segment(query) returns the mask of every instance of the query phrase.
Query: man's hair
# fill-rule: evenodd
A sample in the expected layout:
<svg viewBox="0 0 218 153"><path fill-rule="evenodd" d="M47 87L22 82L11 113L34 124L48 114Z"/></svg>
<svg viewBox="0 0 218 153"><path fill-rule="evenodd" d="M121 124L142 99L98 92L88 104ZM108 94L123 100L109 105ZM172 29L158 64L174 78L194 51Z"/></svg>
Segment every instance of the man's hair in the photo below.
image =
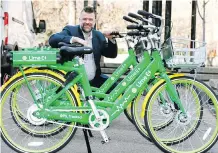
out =
<svg viewBox="0 0 218 153"><path fill-rule="evenodd" d="M86 6L86 8L85 6L81 12L82 13L83 12L90 13L94 13L96 15L95 9L94 8L90 6Z"/></svg>

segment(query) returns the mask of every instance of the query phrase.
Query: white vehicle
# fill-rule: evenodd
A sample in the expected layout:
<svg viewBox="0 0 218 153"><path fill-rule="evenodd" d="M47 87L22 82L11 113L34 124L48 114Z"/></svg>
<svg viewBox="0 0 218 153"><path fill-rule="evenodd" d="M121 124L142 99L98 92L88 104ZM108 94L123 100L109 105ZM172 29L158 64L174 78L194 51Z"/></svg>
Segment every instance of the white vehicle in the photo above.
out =
<svg viewBox="0 0 218 153"><path fill-rule="evenodd" d="M1 85L3 82L4 76L8 75L12 75L13 71L13 70L9 64L6 59L6 54L11 50L19 50L23 48L36 46L35 41L37 32L38 33L45 32L45 22L44 20L40 20L39 25L39 27L36 26L36 21L35 21L32 3L33 2L24 0L16 1L0 0L0 32L1 60Z"/></svg>

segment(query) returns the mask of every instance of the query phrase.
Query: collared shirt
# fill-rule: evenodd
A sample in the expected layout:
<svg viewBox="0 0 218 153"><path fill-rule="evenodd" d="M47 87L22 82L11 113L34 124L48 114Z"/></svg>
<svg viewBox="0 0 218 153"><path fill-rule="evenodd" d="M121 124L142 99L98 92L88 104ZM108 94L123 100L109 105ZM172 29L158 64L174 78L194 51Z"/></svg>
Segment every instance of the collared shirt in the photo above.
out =
<svg viewBox="0 0 218 153"><path fill-rule="evenodd" d="M96 72L96 67L94 59L94 54L92 53L90 54L85 54L84 57L84 65L86 70L87 76L88 74L88 79L90 80L94 79ZM83 32L84 37L88 44L88 46L92 48L92 32L88 33L88 34Z"/></svg>

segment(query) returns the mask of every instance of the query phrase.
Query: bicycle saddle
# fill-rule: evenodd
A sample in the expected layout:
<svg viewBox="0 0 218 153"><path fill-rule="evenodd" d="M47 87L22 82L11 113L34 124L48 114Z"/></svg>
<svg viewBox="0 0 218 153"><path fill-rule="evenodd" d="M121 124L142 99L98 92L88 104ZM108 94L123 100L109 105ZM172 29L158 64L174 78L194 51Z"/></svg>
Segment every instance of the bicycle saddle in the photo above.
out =
<svg viewBox="0 0 218 153"><path fill-rule="evenodd" d="M76 56L81 56L85 54L89 54L93 52L93 49L89 47L76 47L62 46L60 49L60 55L65 57L66 56L71 56L69 57Z"/></svg>
<svg viewBox="0 0 218 153"><path fill-rule="evenodd" d="M61 48L62 46L75 47L83 47L83 45L78 43L73 43L71 44L63 42L59 42L58 44L58 48Z"/></svg>

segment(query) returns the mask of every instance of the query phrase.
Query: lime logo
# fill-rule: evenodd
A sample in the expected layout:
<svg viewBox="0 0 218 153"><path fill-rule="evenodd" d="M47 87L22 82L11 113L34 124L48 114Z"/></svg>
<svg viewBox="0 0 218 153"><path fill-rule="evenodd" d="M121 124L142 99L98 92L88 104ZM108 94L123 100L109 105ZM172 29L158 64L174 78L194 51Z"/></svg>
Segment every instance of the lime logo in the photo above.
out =
<svg viewBox="0 0 218 153"><path fill-rule="evenodd" d="M24 60L27 60L27 56L23 56L22 59L22 60L26 61Z"/></svg>
<svg viewBox="0 0 218 153"><path fill-rule="evenodd" d="M137 92L137 89L136 88L132 88L132 92L135 93Z"/></svg>
<svg viewBox="0 0 218 153"><path fill-rule="evenodd" d="M122 85L125 86L126 86L126 82L123 82Z"/></svg>
<svg viewBox="0 0 218 153"><path fill-rule="evenodd" d="M41 55L43 56L37 55L30 55L29 57L28 55L28 60L33 61L43 61L47 59L47 56Z"/></svg>

